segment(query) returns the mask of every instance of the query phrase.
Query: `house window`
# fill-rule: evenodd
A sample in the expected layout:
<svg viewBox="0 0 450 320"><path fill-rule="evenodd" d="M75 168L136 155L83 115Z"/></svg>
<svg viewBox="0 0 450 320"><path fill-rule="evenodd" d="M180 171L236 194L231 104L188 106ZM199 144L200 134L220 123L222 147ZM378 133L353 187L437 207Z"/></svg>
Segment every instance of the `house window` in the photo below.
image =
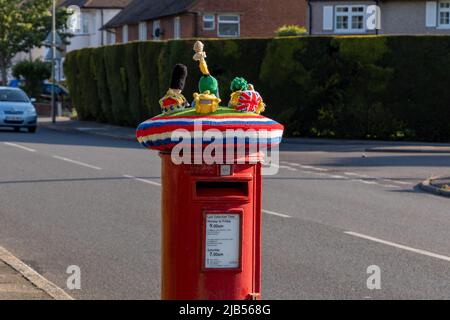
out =
<svg viewBox="0 0 450 320"><path fill-rule="evenodd" d="M365 6L336 6L335 11L335 30L338 32L365 32Z"/></svg>
<svg viewBox="0 0 450 320"><path fill-rule="evenodd" d="M180 39L181 37L181 24L180 17L175 17L174 20L174 39Z"/></svg>
<svg viewBox="0 0 450 320"><path fill-rule="evenodd" d="M219 15L218 18L218 36L221 37L239 37L240 33L240 16L238 15Z"/></svg>
<svg viewBox="0 0 450 320"><path fill-rule="evenodd" d="M82 16L82 24L81 33L86 35L90 33L90 22L89 15L87 13L83 13Z"/></svg>
<svg viewBox="0 0 450 320"><path fill-rule="evenodd" d="M140 22L139 25L139 40L143 41L147 40L147 23L145 22Z"/></svg>
<svg viewBox="0 0 450 320"><path fill-rule="evenodd" d="M116 44L116 34L115 32L111 32L110 35L110 44Z"/></svg>
<svg viewBox="0 0 450 320"><path fill-rule="evenodd" d="M124 25L122 29L122 41L123 43L127 43L128 41L128 25Z"/></svg>
<svg viewBox="0 0 450 320"><path fill-rule="evenodd" d="M214 30L215 28L215 16L211 14L207 14L203 15L203 30L207 30L206 31L210 30Z"/></svg>
<svg viewBox="0 0 450 320"><path fill-rule="evenodd" d="M439 26L448 27L450 27L450 1L445 1L447 2L440 2L439 5L439 11L438 15L439 19Z"/></svg>
<svg viewBox="0 0 450 320"><path fill-rule="evenodd" d="M160 20L156 20L154 21L153 22L153 40L160 40L161 34L161 25Z"/></svg>

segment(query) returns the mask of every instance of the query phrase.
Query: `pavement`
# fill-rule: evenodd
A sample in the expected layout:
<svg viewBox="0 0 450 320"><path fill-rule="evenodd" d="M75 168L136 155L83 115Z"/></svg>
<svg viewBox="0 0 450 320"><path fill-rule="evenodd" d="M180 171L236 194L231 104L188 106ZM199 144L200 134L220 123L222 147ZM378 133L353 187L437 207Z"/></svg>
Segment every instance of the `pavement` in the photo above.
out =
<svg viewBox="0 0 450 320"><path fill-rule="evenodd" d="M1 261L0 262L0 300L50 300L53 298L43 291L33 285L29 280L25 278L17 271L10 266Z"/></svg>
<svg viewBox="0 0 450 320"><path fill-rule="evenodd" d="M2 247L0 247L0 300L72 300L72 297L54 284L40 275L34 270L18 259L8 251Z"/></svg>
<svg viewBox="0 0 450 320"><path fill-rule="evenodd" d="M52 123L51 118L45 117L40 118L39 122L41 126L52 130L70 132L83 132L97 135L107 137L127 140L136 141L136 130L132 128L120 126L99 123L91 121L84 121L72 120L67 117L58 117L55 123Z"/></svg>
<svg viewBox="0 0 450 320"><path fill-rule="evenodd" d="M262 298L270 299L448 299L450 295L450 199L428 195L417 186L427 177L449 176L450 155L420 152L367 152L367 148L378 148L408 145L381 142L349 141L287 141L281 147L279 173L264 178L263 213L263 241ZM43 122L35 135L0 130L0 244L26 265L75 299L160 299L160 160L156 152L144 149L133 139L118 139L94 132L105 132L109 129L97 130L95 124L70 123L76 130L56 130ZM78 266L81 271L81 289L67 289L68 266ZM370 289L367 285L373 265L380 269L381 289ZM131 135L135 130L131 128L114 128L127 131Z"/></svg>

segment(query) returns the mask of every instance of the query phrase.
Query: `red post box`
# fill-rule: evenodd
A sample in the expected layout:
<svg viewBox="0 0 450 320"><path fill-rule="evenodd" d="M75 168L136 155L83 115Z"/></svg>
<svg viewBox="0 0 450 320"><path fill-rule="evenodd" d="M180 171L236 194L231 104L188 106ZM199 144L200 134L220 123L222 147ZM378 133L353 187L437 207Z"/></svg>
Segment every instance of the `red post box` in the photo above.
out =
<svg viewBox="0 0 450 320"><path fill-rule="evenodd" d="M232 93L228 107L219 107L218 82L209 72L205 58L204 44L198 41L194 44L194 60L198 61L202 76L199 82L199 93L194 93L193 109L182 94L187 75L187 67L178 63L174 68L169 89L160 102L162 114L140 124L137 130L137 139L144 147L160 151L162 165L162 298L174 300L220 299L225 300L259 299L261 291L261 215L262 185L261 181L263 152L280 143L284 127L275 121L260 115L265 109L265 105L259 93L245 79L237 77L231 82Z"/></svg>
<svg viewBox="0 0 450 320"><path fill-rule="evenodd" d="M257 114L250 113L246 114L237 113L223 107L219 113L208 115L198 115L193 111L187 114L171 116L158 116L144 122L138 127L137 136L140 143L147 148L160 151L162 162L162 298L173 300L222 299L229 300L260 299L261 287L261 236L262 160L265 145L270 150L281 142L284 127L275 121ZM203 156L210 148L210 138L204 133L212 133L223 138L223 143L220 148L224 159L208 164ZM187 152L189 156L187 161L180 161L176 151L184 144L188 145ZM248 134L242 129L261 130L261 135ZM231 130L236 136L232 138L217 133L228 133ZM246 151L243 157L239 150L242 146ZM178 139L179 129L184 139Z"/></svg>
<svg viewBox="0 0 450 320"><path fill-rule="evenodd" d="M226 164L222 165L190 164L175 165L172 161L170 153L161 152L162 164L162 299L178 299L186 300L207 299L239 300L259 298L261 289L261 178L261 164Z"/></svg>

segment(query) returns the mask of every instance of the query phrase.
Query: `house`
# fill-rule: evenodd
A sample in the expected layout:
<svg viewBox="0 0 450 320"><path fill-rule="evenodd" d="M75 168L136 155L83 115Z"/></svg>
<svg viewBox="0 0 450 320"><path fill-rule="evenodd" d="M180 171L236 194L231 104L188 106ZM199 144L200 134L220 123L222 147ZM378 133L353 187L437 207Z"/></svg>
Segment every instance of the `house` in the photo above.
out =
<svg viewBox="0 0 450 320"><path fill-rule="evenodd" d="M59 6L73 9L75 18L79 20L75 29L76 30L72 30L73 36L70 40L70 44L66 48L66 52L88 47L98 47L104 45L115 43L114 33L110 33L105 30L101 30L104 25L108 22L130 3L131 0L62 0L59 5Z"/></svg>
<svg viewBox="0 0 450 320"><path fill-rule="evenodd" d="M417 0L381 0L375 1L363 0L365 1L343 0L326 1L320 0L308 0L308 30L311 35L362 34L392 34L417 35L450 34L450 0L431 1ZM375 11L376 5L380 9Z"/></svg>
<svg viewBox="0 0 450 320"><path fill-rule="evenodd" d="M79 21L75 30L72 30L73 36L70 40L70 45L67 45L66 52L91 47L98 47L109 44L115 43L114 34L100 29L130 3L131 0L62 0L59 6L67 8L75 8L74 14Z"/></svg>
<svg viewBox="0 0 450 320"><path fill-rule="evenodd" d="M199 37L206 38L268 37L272 37L277 29L283 25L290 24L306 26L306 0L300 0L166 0L133 0L128 6L109 22L104 28L115 32L117 42L125 42L139 40L159 40L189 38Z"/></svg>

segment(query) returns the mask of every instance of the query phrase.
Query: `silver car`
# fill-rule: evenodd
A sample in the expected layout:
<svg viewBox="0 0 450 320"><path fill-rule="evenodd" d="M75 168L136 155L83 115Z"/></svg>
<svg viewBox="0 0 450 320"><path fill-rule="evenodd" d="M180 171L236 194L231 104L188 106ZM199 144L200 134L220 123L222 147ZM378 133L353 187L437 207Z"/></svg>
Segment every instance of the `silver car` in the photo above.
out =
<svg viewBox="0 0 450 320"><path fill-rule="evenodd" d="M37 124L37 115L36 110L31 101L28 97L21 89L8 87L0 87L0 127L8 127L12 128L16 131L20 131L21 128L27 128L30 133L36 132Z"/></svg>

